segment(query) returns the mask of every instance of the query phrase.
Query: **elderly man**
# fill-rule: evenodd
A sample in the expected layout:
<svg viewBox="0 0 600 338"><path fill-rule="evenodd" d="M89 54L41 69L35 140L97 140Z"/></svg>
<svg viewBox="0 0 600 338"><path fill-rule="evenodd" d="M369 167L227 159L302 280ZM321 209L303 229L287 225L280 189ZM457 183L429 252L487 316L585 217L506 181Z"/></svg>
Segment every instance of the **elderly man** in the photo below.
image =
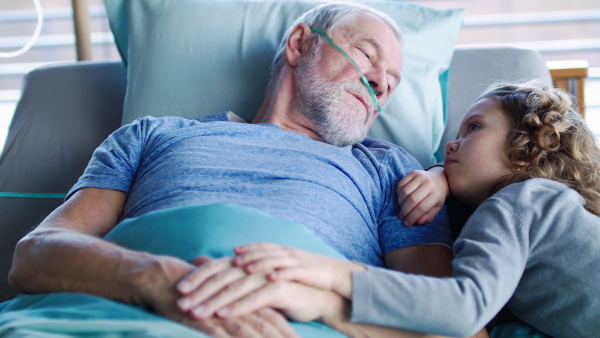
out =
<svg viewBox="0 0 600 338"><path fill-rule="evenodd" d="M363 139L379 112L378 105L383 105L399 83L402 62L398 27L386 15L358 4L324 4L306 13L289 30L275 59L268 94L253 123L244 123L231 113L220 114L201 120L174 118L145 118L117 130L96 151L85 173L71 190L66 201L18 244L10 276L10 284L25 293L80 292L147 307L164 316L216 334L215 328L223 326L227 332L227 322L217 319L199 321L177 306L176 284L198 268L192 264L174 257L149 254L124 248L101 239L121 221L153 211L187 205L203 205L215 203L234 203L261 210L276 217L301 223L346 257L367 263L411 272L438 275L449 274L451 254L445 215L439 215L428 226L405 228L399 218L395 187L399 179L420 166L411 156L397 146L371 139ZM254 316L271 323L285 333L275 312L265 309Z"/></svg>

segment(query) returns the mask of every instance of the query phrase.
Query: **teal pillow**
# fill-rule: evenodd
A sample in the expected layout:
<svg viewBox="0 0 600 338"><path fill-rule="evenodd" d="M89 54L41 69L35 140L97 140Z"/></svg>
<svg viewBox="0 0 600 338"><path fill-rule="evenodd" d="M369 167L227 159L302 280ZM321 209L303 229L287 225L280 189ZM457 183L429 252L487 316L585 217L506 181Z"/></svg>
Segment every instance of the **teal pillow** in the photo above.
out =
<svg viewBox="0 0 600 338"><path fill-rule="evenodd" d="M123 117L123 125L145 115L164 116L200 117L230 110L248 121L254 117L264 99L270 64L285 30L302 14L321 2L315 1L267 1L245 0L211 1L207 0L105 0L109 21L119 49L128 66L128 84ZM455 9L439 10L397 1L364 1L363 3L387 14L397 22L403 32L404 63L401 84L371 129L369 136L390 141L403 147L412 154L425 166L436 162L435 156L444 128L444 105L439 77L448 69L462 21L464 11Z"/></svg>

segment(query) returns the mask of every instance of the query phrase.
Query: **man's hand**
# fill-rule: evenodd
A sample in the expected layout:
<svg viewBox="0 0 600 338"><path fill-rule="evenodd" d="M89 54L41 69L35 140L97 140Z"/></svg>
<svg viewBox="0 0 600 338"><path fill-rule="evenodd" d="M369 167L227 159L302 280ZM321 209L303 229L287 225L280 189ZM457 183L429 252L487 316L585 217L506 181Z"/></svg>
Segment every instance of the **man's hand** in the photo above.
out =
<svg viewBox="0 0 600 338"><path fill-rule="evenodd" d="M183 312L188 312L195 318L203 320L215 314L221 318L232 318L250 313L260 308L269 307L277 309L284 313L287 317L297 321L311 321L340 311L345 305L343 299L331 292L320 290L293 282L281 281L274 282L269 280L268 273L261 273L247 274L243 268L234 266L232 257L228 257L210 261L200 258L205 263L178 284L179 291L184 295L177 303Z"/></svg>
<svg viewBox="0 0 600 338"><path fill-rule="evenodd" d="M175 285L191 273L196 270L195 266L172 257L160 256L159 270L157 269L150 280L148 280L140 291L140 296L144 303L158 314L216 337L298 337L284 316L275 310L267 308L255 307L250 311L245 312L243 316L232 319L225 319L212 316L202 319L194 318L179 309L176 302L180 296Z"/></svg>
<svg viewBox="0 0 600 338"><path fill-rule="evenodd" d="M410 173L399 182L397 189L398 199L398 203L401 208L399 218L404 220L404 226L410 226L416 223L420 225L428 223L432 221L443 206L449 191L447 180L443 171L435 167L428 171L416 170Z"/></svg>
<svg viewBox="0 0 600 338"><path fill-rule="evenodd" d="M268 308L263 308L236 318L226 319L219 318L215 316L204 320L199 320L186 316L181 322L186 325L206 333L212 336L221 338L238 337L258 338L267 337L274 338L295 337L299 337L296 333L290 326L287 320L282 314L275 310Z"/></svg>

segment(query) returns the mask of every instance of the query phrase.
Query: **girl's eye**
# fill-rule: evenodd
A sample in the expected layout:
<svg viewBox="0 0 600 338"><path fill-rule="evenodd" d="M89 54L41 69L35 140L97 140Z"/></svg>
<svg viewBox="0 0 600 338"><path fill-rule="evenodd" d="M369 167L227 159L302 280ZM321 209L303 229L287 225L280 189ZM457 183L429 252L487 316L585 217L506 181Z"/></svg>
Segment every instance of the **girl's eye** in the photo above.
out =
<svg viewBox="0 0 600 338"><path fill-rule="evenodd" d="M475 123L472 123L468 125L468 130L469 132L479 129L480 127L479 125Z"/></svg>

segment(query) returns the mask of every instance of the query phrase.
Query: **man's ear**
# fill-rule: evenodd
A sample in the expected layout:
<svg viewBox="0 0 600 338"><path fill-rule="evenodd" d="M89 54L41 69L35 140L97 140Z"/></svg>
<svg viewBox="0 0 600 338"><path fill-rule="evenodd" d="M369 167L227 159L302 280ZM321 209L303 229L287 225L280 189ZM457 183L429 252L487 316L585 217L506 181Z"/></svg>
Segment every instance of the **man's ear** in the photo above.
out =
<svg viewBox="0 0 600 338"><path fill-rule="evenodd" d="M304 23L300 23L293 28L290 34L289 38L287 42L285 51L287 59L289 65L293 67L297 66L301 57L303 53L307 52L308 48L306 43L308 39L312 34L310 27Z"/></svg>

